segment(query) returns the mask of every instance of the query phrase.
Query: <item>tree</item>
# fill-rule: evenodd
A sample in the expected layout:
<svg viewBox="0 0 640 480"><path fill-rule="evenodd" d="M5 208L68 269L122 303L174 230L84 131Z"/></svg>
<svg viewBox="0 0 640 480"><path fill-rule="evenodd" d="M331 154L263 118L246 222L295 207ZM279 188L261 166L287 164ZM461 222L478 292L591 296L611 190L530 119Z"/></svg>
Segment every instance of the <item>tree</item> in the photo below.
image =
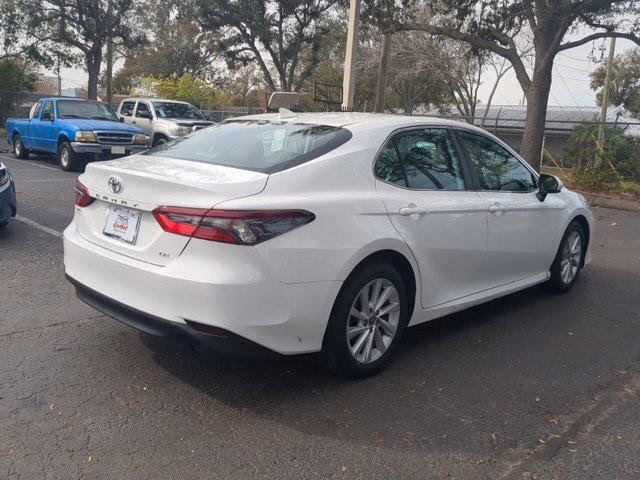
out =
<svg viewBox="0 0 640 480"><path fill-rule="evenodd" d="M640 47L615 57L613 65L609 95L609 104L623 107L636 117L640 119ZM602 102L602 89L604 85L606 70L606 65L602 64L590 75L591 81L590 85L592 89L598 91L597 96L597 102L600 106Z"/></svg>
<svg viewBox="0 0 640 480"><path fill-rule="evenodd" d="M46 27L39 27L39 31L56 33L52 38L49 33L45 34L61 45L76 49L81 52L88 75L87 93L89 99L97 99L97 88L103 57L103 49L110 38L114 43L127 44L140 42L140 37L133 34L131 28L125 20L132 7L133 0L49 0L27 0L29 10L34 14L35 20Z"/></svg>
<svg viewBox="0 0 640 480"><path fill-rule="evenodd" d="M225 28L226 34L220 44L220 49L231 67L253 63L257 64L262 74L265 83L270 90L295 91L300 90L316 68L320 60L319 54L324 37L327 33L327 19L330 10L339 0L197 0L200 9L201 25L206 31L215 32Z"/></svg>
<svg viewBox="0 0 640 480"><path fill-rule="evenodd" d="M161 78L147 77L142 80L141 94L149 94L163 98L182 101L190 103L199 107L204 104L210 103L214 90L201 79L195 78L188 73L186 73L179 78Z"/></svg>
<svg viewBox="0 0 640 480"><path fill-rule="evenodd" d="M38 81L38 76L30 60L13 57L0 59L0 126L3 126L6 119L11 113L25 91L30 91L34 89Z"/></svg>
<svg viewBox="0 0 640 480"><path fill-rule="evenodd" d="M186 73L210 82L217 74L215 61L219 54L218 48L219 32L204 32L196 20L197 10L194 0L137 0L133 22L141 31L148 32L146 41L129 48L121 48L117 55L125 61L123 66L114 77L114 89L124 94L133 89L139 78L149 76L165 78L173 77L180 78ZM100 81L106 83L106 79Z"/></svg>
<svg viewBox="0 0 640 480"><path fill-rule="evenodd" d="M476 49L491 52L508 60L527 99L528 106L521 152L524 157L534 168L539 170L548 100L551 85L554 60L558 53L606 37L626 38L640 44L640 38L637 33L640 29L640 2L633 0L434 0L426 4L421 0L404 0L406 8L398 9L388 0L365 0L371 10L377 12L387 30L418 30L468 43ZM516 38L522 31L529 31L533 39L534 59L532 71L528 71L516 44Z"/></svg>

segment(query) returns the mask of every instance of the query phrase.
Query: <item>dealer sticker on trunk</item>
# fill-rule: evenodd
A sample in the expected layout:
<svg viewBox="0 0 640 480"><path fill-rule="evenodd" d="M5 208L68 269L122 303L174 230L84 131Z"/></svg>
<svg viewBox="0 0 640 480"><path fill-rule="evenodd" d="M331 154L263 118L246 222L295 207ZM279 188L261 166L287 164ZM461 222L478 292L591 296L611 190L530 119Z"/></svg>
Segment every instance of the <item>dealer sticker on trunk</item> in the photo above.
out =
<svg viewBox="0 0 640 480"><path fill-rule="evenodd" d="M105 226L103 233L108 236L118 239L131 244L135 244L140 220L140 212L138 211L116 206L111 206L108 213Z"/></svg>

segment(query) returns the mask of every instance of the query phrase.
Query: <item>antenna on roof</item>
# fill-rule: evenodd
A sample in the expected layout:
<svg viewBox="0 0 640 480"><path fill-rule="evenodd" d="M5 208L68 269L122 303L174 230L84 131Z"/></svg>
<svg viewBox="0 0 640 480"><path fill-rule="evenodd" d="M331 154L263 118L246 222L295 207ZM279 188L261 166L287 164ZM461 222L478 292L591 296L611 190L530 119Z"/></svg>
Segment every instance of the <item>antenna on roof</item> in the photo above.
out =
<svg viewBox="0 0 640 480"><path fill-rule="evenodd" d="M297 114L286 108L279 108L279 118L282 119L295 117L298 115Z"/></svg>

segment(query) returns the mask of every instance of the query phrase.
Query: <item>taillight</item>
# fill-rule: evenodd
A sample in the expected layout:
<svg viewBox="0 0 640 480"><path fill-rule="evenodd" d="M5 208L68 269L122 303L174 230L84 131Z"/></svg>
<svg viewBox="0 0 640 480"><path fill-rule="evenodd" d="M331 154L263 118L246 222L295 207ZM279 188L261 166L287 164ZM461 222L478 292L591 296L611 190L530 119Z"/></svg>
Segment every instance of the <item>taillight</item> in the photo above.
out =
<svg viewBox="0 0 640 480"><path fill-rule="evenodd" d="M229 210L201 209L177 207L158 207L152 213L164 231L195 238L226 243L245 245L255 245L313 221L316 217L312 213L302 210Z"/></svg>
<svg viewBox="0 0 640 480"><path fill-rule="evenodd" d="M85 207L92 203L96 198L91 197L87 188L80 182L76 181L74 186L75 196L75 205L81 207Z"/></svg>

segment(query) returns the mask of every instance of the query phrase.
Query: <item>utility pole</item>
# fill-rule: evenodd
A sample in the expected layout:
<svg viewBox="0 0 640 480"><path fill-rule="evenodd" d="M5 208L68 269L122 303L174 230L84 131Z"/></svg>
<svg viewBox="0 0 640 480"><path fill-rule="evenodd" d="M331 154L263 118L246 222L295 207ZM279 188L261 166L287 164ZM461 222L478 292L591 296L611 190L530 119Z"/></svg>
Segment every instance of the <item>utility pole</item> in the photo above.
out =
<svg viewBox="0 0 640 480"><path fill-rule="evenodd" d="M611 76L611 72L614 59L616 41L616 37L611 37L607 63L606 68L605 80L603 89L599 128L598 131L598 142L601 148L604 149L605 128L606 118L609 100L609 95Z"/></svg>
<svg viewBox="0 0 640 480"><path fill-rule="evenodd" d="M381 53L378 76L376 98L374 111L378 113L384 113L385 107L385 98L387 82L389 57L391 38L391 33L384 33L383 36L381 48Z"/></svg>
<svg viewBox="0 0 640 480"><path fill-rule="evenodd" d="M356 64L357 50L359 31L359 18L360 14L361 0L350 0L348 28L348 32L344 64L343 85L343 95L342 108L345 110L352 110L354 102L356 71Z"/></svg>
<svg viewBox="0 0 640 480"><path fill-rule="evenodd" d="M108 32L106 39L106 91L107 103L111 103L112 99L113 68L113 44L112 29L110 26ZM113 12L113 4L112 0L109 0L107 14L107 18L110 23L114 20L112 18Z"/></svg>

